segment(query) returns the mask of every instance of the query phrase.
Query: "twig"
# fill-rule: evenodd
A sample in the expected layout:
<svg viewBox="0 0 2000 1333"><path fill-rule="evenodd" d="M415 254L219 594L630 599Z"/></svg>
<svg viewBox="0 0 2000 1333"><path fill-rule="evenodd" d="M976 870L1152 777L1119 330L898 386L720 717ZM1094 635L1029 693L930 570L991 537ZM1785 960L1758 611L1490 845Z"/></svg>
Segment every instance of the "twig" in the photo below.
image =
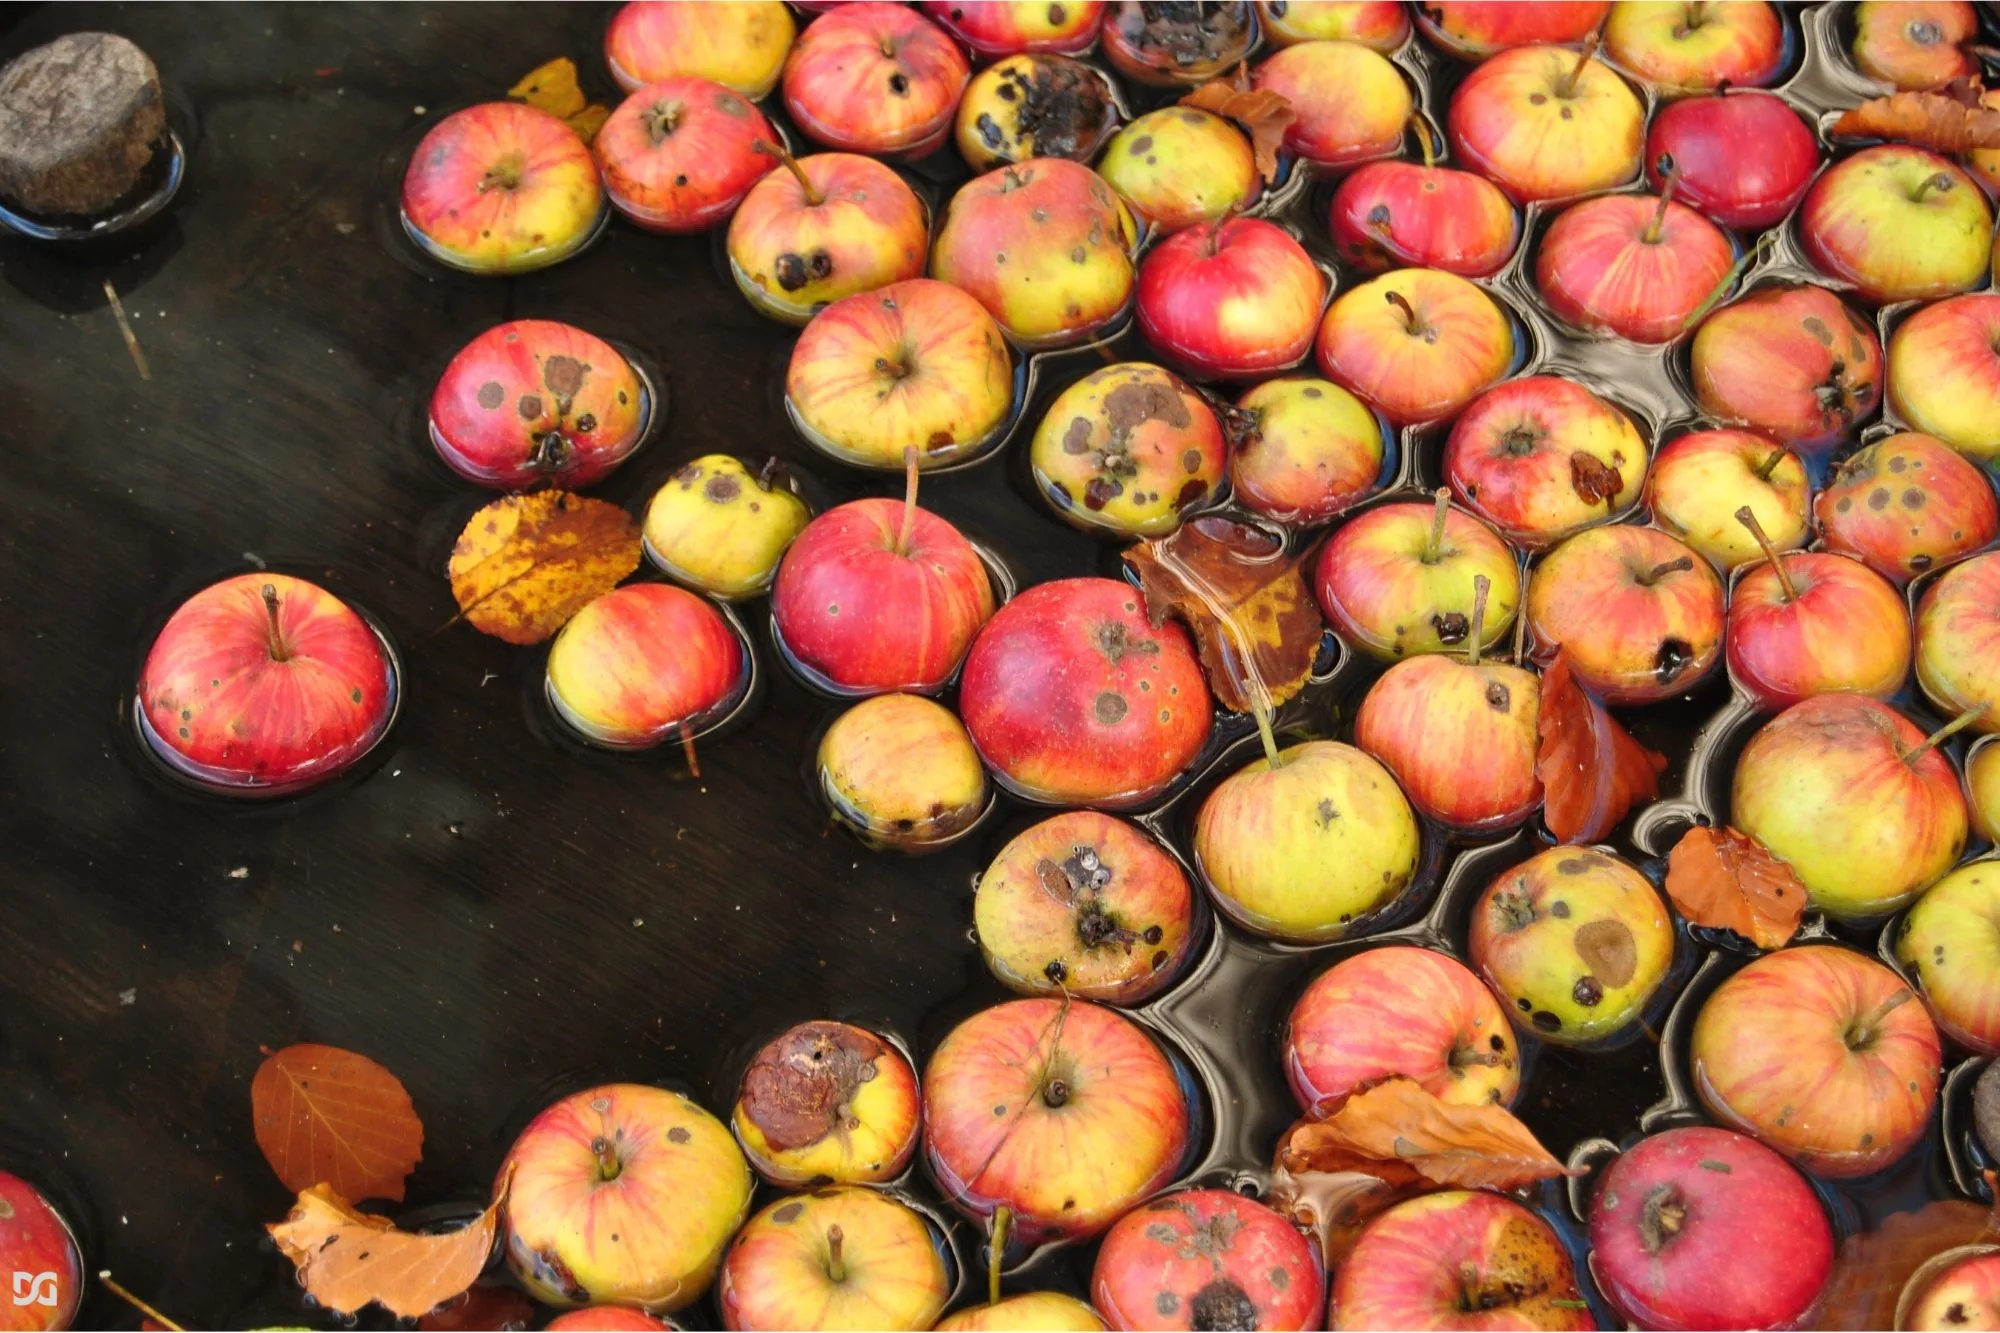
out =
<svg viewBox="0 0 2000 1333"><path fill-rule="evenodd" d="M149 366L111 280L107 277L103 282L103 289L121 334L139 374L142 380L151 380Z"/></svg>

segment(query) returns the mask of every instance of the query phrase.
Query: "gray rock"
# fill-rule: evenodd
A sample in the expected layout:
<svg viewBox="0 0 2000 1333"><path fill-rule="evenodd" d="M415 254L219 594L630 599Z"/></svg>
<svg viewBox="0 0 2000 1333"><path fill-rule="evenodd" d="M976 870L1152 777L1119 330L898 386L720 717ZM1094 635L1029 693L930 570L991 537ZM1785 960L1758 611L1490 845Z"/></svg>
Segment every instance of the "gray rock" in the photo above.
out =
<svg viewBox="0 0 2000 1333"><path fill-rule="evenodd" d="M135 187L165 129L164 105L156 68L144 52L125 38L106 33L74 33L26 52L0 70L0 195L15 206L35 213L88 215L104 211Z"/></svg>
<svg viewBox="0 0 2000 1333"><path fill-rule="evenodd" d="M1990 1158L2000 1162L2000 1061L1996 1061L1986 1068L1975 1083L1973 1099L1975 1128L1979 1141Z"/></svg>

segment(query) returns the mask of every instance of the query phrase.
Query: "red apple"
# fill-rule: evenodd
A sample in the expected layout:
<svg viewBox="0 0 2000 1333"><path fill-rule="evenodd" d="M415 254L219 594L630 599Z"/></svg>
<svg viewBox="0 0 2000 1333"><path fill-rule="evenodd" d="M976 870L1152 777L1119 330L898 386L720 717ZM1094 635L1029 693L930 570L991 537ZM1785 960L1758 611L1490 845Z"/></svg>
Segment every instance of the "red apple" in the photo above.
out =
<svg viewBox="0 0 2000 1333"><path fill-rule="evenodd" d="M1775 549L1789 551L1805 544L1810 534L1808 519L1810 485L1802 459L1764 434L1743 430L1698 430L1674 439L1658 451L1649 470L1644 498L1658 526L1678 537L1725 572L1759 557L1761 547L1736 515L1747 506Z"/></svg>
<svg viewBox="0 0 2000 1333"><path fill-rule="evenodd" d="M1096 1257L1091 1280L1092 1300L1112 1328L1124 1330L1214 1329L1305 1330L1320 1328L1324 1313L1326 1276L1317 1245L1269 1207L1227 1189L1192 1189L1166 1195L1125 1216L1106 1236Z"/></svg>
<svg viewBox="0 0 2000 1333"><path fill-rule="evenodd" d="M1681 335L1694 314L1729 275L1736 258L1727 236L1696 212L1672 200L1673 181L1663 196L1619 194L1584 201L1563 211L1545 232L1537 254L1536 283L1552 312L1567 323L1589 332L1606 332L1641 343L1665 343Z"/></svg>
<svg viewBox="0 0 2000 1333"><path fill-rule="evenodd" d="M1165 536L1178 528L1189 511L1199 508L1218 489L1227 461L1221 425L1204 397L1164 368L1140 362L1120 362L1092 372L1057 395L1037 427L1029 451L1030 470L1037 489L1061 517L1084 530L1126 536Z"/></svg>
<svg viewBox="0 0 2000 1333"><path fill-rule="evenodd" d="M1329 283L1296 239L1281 227L1261 219L1235 218L1171 235L1147 254L1139 270L1136 307L1139 326L1147 341L1194 374L1212 378L1260 377L1296 366L1310 352Z"/></svg>
<svg viewBox="0 0 2000 1333"><path fill-rule="evenodd" d="M406 231L427 254L453 267L482 274L514 274L544 267L575 254L594 235L604 208L604 191L590 150L566 122L533 107L510 101L480 104L449 115L427 133L412 156L402 186L401 209Z"/></svg>
<svg viewBox="0 0 2000 1333"><path fill-rule="evenodd" d="M1285 147L1303 160L1332 168L1393 155L1401 149L1403 130L1414 106L1408 82L1388 58L1356 42L1313 41L1285 47L1260 64L1253 73L1253 86L1285 97L1297 117L1285 130Z"/></svg>
<svg viewBox="0 0 2000 1333"><path fill-rule="evenodd" d="M1917 678L1926 696L1948 716L1978 713L1972 725L1983 732L2000 731L2000 661L1995 652L2000 643L2000 552L1986 552L1955 566L1925 588L1915 612Z"/></svg>
<svg viewBox="0 0 2000 1333"><path fill-rule="evenodd" d="M1978 74L1979 67L1962 45L1978 36L1979 24L1976 8L1965 0L1916 0L1910 3L1883 3L1879 0L1866 0L1855 7L1852 53L1862 73L1908 91L1936 90L1956 78Z"/></svg>
<svg viewBox="0 0 2000 1333"><path fill-rule="evenodd" d="M1832 166L1814 182L1801 205L1797 230L1808 259L1825 274L1853 285L1863 298L1876 304L1929 299L1965 291L1986 282L1992 249L1993 215L1984 193L1965 171L1944 156L1906 144L1886 144L1864 149Z"/></svg>
<svg viewBox="0 0 2000 1333"><path fill-rule="evenodd" d="M1725 641L1730 679L1763 708L1782 709L1818 693L1850 692L1886 699L1899 692L1909 675L1912 643L1909 612L1901 595L1886 581L1858 561L1831 552L1782 554L1742 572L1732 590Z"/></svg>
<svg viewBox="0 0 2000 1333"><path fill-rule="evenodd" d="M158 632L138 680L137 705L145 739L167 764L208 787L248 795L281 794L323 781L354 765L381 739L395 711L399 680L382 637L359 615L324 589L300 579L276 573L248 573L215 583L183 603Z"/></svg>
<svg viewBox="0 0 2000 1333"><path fill-rule="evenodd" d="M860 0L823 13L809 24L790 52L783 73L783 99L794 122L813 140L844 151L918 157L938 147L949 136L957 104L971 74L961 50L938 26L912 9L880 0Z"/></svg>
<svg viewBox="0 0 2000 1333"><path fill-rule="evenodd" d="M1807 284L1773 283L1761 286L1708 316L1698 328L1691 347L1692 379L1701 409L1718 422L1761 429L1783 443L1807 450L1830 445L1859 427L1874 412L1882 393L1882 351L1873 328L1828 289Z"/></svg>
<svg viewBox="0 0 2000 1333"><path fill-rule="evenodd" d="M1165 6L1133 0L1117 0L1106 16L1101 34L1103 52L1115 70L1141 84L1167 87L1200 84L1218 76L1242 61L1257 37L1257 24L1250 0L1223 0L1219 3Z"/></svg>
<svg viewBox="0 0 2000 1333"><path fill-rule="evenodd" d="M1613 6L1605 0L1431 0L1416 9L1423 32L1456 54L1477 59L1504 49L1534 43L1579 43L1600 27Z"/></svg>
<svg viewBox="0 0 2000 1333"><path fill-rule="evenodd" d="M749 653L724 618L709 601L668 583L639 583L618 588L592 601L563 626L548 654L547 692L557 714L588 739L611 748L651 747L673 737L685 740L740 697L749 677Z"/></svg>
<svg viewBox="0 0 2000 1333"><path fill-rule="evenodd" d="M71 1328L85 1292L82 1255L69 1227L38 1190L20 1178L0 1170L0 1269L11 1276L10 1302L0 1306L0 1328L13 1333L40 1333Z"/></svg>
<svg viewBox="0 0 2000 1333"><path fill-rule="evenodd" d="M1282 47L1305 41L1340 40L1355 42L1388 55L1402 47L1410 35L1411 24L1404 6L1391 0L1257 0L1257 11L1263 38L1273 46Z"/></svg>
<svg viewBox="0 0 2000 1333"><path fill-rule="evenodd" d="M874 1033L850 1024L824 1020L794 1025L760 1048L745 1071L730 1122L754 1169L766 1179L780 1186L801 1187L825 1182L879 1184L898 1178L914 1155L921 1132L921 1104L915 1072L902 1052Z"/></svg>
<svg viewBox="0 0 2000 1333"><path fill-rule="evenodd" d="M1679 172L1678 198L1724 227L1755 231L1781 222L1805 194L1820 161L1820 149L1811 127L1784 100L1767 93L1743 91L1684 99L1667 104L1655 117L1647 138L1648 181L1656 191L1664 186L1661 158L1668 158Z"/></svg>
<svg viewBox="0 0 2000 1333"><path fill-rule="evenodd" d="M1437 269L1467 278L1492 276L1508 263L1519 241L1520 222L1513 204L1499 188L1480 175L1435 165L1433 138L1427 123L1419 116L1412 121L1424 153L1423 165L1393 161L1368 163L1342 179L1330 207L1330 233L1341 258L1365 274L1403 266Z"/></svg>
<svg viewBox="0 0 2000 1333"><path fill-rule="evenodd" d="M657 1333L661 1330L675 1329L679 1326L629 1307L604 1305L580 1308L558 1315L543 1326L546 1333Z"/></svg>
<svg viewBox="0 0 2000 1333"><path fill-rule="evenodd" d="M1382 423L1359 399L1345 389L1321 379L1301 376L1268 380L1244 393L1226 430L1230 440L1229 475L1234 498L1249 509L1289 525L1309 525L1330 519L1370 495L1381 481L1386 447Z"/></svg>
<svg viewBox="0 0 2000 1333"><path fill-rule="evenodd" d="M2000 293L1977 293L1952 297L1917 309L1894 330L1888 349L1888 394L1893 411L1913 429L1937 437L1974 462L1991 467L2000 453Z"/></svg>
<svg viewBox="0 0 2000 1333"><path fill-rule="evenodd" d="M722 221L737 207L753 185L777 165L777 159L759 148L777 141L777 135L758 108L741 94L704 78L671 78L636 89L609 116L593 141L593 151L612 203L631 221L650 230L674 234L701 231Z"/></svg>
<svg viewBox="0 0 2000 1333"><path fill-rule="evenodd" d="M1637 500L1647 465L1646 444L1625 412L1572 381L1548 374L1513 380L1487 391L1458 419L1447 442L1442 465L1450 487L1474 513L1494 524L1506 538L1533 549L1547 546L1620 512Z"/></svg>
<svg viewBox="0 0 2000 1333"><path fill-rule="evenodd" d="M1842 462L1831 482L1815 500L1815 513L1826 548L1853 554L1898 584L2000 538L2000 505L1985 474L1941 441L1918 433L1901 433L1873 443Z"/></svg>
<svg viewBox="0 0 2000 1333"><path fill-rule="evenodd" d="M1980 860L1958 869L1924 893L1905 915L1893 934L1895 957L1911 981L1919 987L1937 1025L1956 1044L1989 1059L2000 1055L2000 910L2000 877L1992 860Z"/></svg>
<svg viewBox="0 0 2000 1333"><path fill-rule="evenodd" d="M1589 529L1565 540L1543 559L1530 582L1526 609L1538 660L1548 662L1559 648L1566 653L1576 677L1608 704L1645 704L1688 692L1721 661L1724 630L1724 589L1712 566L1677 539L1656 529L1625 524Z"/></svg>
<svg viewBox="0 0 2000 1333"><path fill-rule="evenodd" d="M1894 1327L1914 1333L1935 1333L2000 1326L2000 1249L1982 1245L1969 1245L1946 1250L1920 1266L1905 1285L1899 1299Z"/></svg>
<svg viewBox="0 0 2000 1333"><path fill-rule="evenodd" d="M763 99L776 84L797 31L789 8L776 0L746 0L724 5L693 5L662 0L634 0L621 6L605 34L606 65L621 88L629 93L642 86L669 78L690 77L712 80L753 100Z"/></svg>
<svg viewBox="0 0 2000 1333"><path fill-rule="evenodd" d="M1491 296L1463 278L1437 270L1409 269L1390 273L1348 290L1333 301L1319 327L1316 354L1322 372L1380 410L1394 426L1427 425L1453 416L1484 389L1502 379L1516 359L1513 323Z"/></svg>
<svg viewBox="0 0 2000 1333"><path fill-rule="evenodd" d="M1672 3L1613 4L1604 29L1605 52L1617 63L1646 82L1668 92L1707 92L1723 87L1757 87L1774 81L1784 66L1788 37L1775 7L1761 0L1676 0Z"/></svg>
<svg viewBox="0 0 2000 1333"><path fill-rule="evenodd" d="M764 1330L929 1330L951 1298L954 1278L943 1242L920 1211L886 1194L860 1187L838 1186L778 1199L751 1218L731 1243L716 1284L724 1328L755 1333Z"/></svg>
<svg viewBox="0 0 2000 1333"><path fill-rule="evenodd" d="M1492 180L1519 202L1564 200L1617 187L1639 175L1645 113L1639 99L1616 72L1591 56L1549 44L1508 48L1478 65L1452 95L1447 121L1454 152L1466 165ZM1524 8L1537 11L1561 6L1536 4Z"/></svg>
<svg viewBox="0 0 2000 1333"><path fill-rule="evenodd" d="M1519 608L1520 577L1517 557L1487 525L1450 505L1450 492L1440 487L1432 504L1401 502L1370 509L1337 528L1320 555L1315 572L1315 593L1327 618L1346 639L1379 660L1393 661L1410 654L1446 652L1464 645L1469 637L1478 581L1485 578L1490 591L1481 646L1482 652L1504 637Z"/></svg>
<svg viewBox="0 0 2000 1333"><path fill-rule="evenodd" d="M795 161L773 145L788 170L769 172L753 185L731 217L726 240L730 271L741 293L762 313L792 324L802 323L835 300L923 276L929 243L929 216L913 191L894 171L874 159L852 154L826 153Z"/></svg>
<svg viewBox="0 0 2000 1333"><path fill-rule="evenodd" d="M923 10L981 57L994 58L1025 52L1049 52L1074 55L1087 50L1096 42L1106 6L1103 0L924 0Z"/></svg>

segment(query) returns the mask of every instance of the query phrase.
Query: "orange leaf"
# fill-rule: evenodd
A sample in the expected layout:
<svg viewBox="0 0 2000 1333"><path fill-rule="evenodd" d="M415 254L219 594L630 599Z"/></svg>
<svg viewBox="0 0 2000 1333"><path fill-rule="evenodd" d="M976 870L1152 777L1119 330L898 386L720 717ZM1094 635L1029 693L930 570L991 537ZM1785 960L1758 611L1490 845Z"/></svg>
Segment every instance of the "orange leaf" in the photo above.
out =
<svg viewBox="0 0 2000 1333"><path fill-rule="evenodd" d="M1943 92L1899 92L1892 95L1871 99L1844 113L1831 128L1835 137L1894 140L1915 144L1946 154L1962 154L1972 150L2000 148L2000 111L1980 106L1980 88L1976 81L1956 81Z"/></svg>
<svg viewBox="0 0 2000 1333"><path fill-rule="evenodd" d="M1565 652L1559 648L1541 681L1536 775L1544 785L1546 823L1561 844L1602 841L1634 805L1658 797L1658 776L1668 763L1665 757L1638 744L1574 678Z"/></svg>
<svg viewBox="0 0 2000 1333"><path fill-rule="evenodd" d="M616 505L559 491L545 491L495 500L475 513L459 537L448 566L453 593L464 619L480 630L510 643L525 645L546 640L583 607L611 589L638 567L642 552L639 529L628 514Z"/></svg>
<svg viewBox="0 0 2000 1333"><path fill-rule="evenodd" d="M1334 1267L1344 1258L1368 1220L1400 1201L1435 1188L1411 1166L1399 1161L1381 1162L1326 1144L1299 1140L1300 1133L1317 1123L1307 1119L1294 1125L1280 1142L1272 1175L1269 1205L1296 1225L1318 1234L1326 1264Z"/></svg>
<svg viewBox="0 0 2000 1333"><path fill-rule="evenodd" d="M418 1318L470 1289L492 1254L498 1213L511 1184L511 1172L486 1210L463 1229L438 1235L404 1233L387 1219L357 1212L350 1203L323 1183L301 1192L286 1220L266 1227L282 1253L295 1264L301 1284L316 1301L339 1313L354 1314L373 1301L404 1318Z"/></svg>
<svg viewBox="0 0 2000 1333"><path fill-rule="evenodd" d="M1901 1291L1918 1269L1937 1254L1963 1245L2000 1242L2000 1228L1991 1210L1963 1199L1933 1202L1916 1211L1891 1214L1877 1230L1849 1236L1842 1244L1810 1326L1822 1330L1860 1330L1893 1328Z"/></svg>
<svg viewBox="0 0 2000 1333"><path fill-rule="evenodd" d="M269 1054L253 1077L251 1091L254 1131L261 1150L286 1188L297 1192L324 1181L349 1198L403 1200L405 1180L420 1159L424 1132L406 1090L391 1072L365 1057L331 1046L300 1044Z"/></svg>
<svg viewBox="0 0 2000 1333"><path fill-rule="evenodd" d="M1281 542L1259 528L1215 516L1193 519L1168 538L1147 540L1126 551L1124 560L1138 575L1150 618L1156 626L1177 613L1192 629L1207 677L1220 703L1236 712L1254 712L1260 704L1271 709L1295 695L1308 679L1324 630L1319 610L1300 572L1301 556L1286 556Z"/></svg>
<svg viewBox="0 0 2000 1333"><path fill-rule="evenodd" d="M1287 129L1297 120L1297 114L1287 99L1274 91L1244 89L1227 80L1212 80L1180 99L1181 104L1210 112L1236 122L1250 138L1257 169L1267 183L1275 179L1278 171L1278 157Z"/></svg>
<svg viewBox="0 0 2000 1333"><path fill-rule="evenodd" d="M1461 1106L1446 1104L1413 1080L1394 1076L1349 1097L1329 1119L1295 1125L1287 1140L1299 1160L1343 1170L1361 1162L1400 1165L1436 1184L1460 1188L1515 1189L1534 1181L1570 1174L1540 1143L1526 1126L1504 1108L1495 1105Z"/></svg>
<svg viewBox="0 0 2000 1333"><path fill-rule="evenodd" d="M1765 950L1782 948L1798 930L1806 901L1806 888L1789 864L1771 854L1755 837L1730 828L1693 827L1671 850L1665 888L1675 907L1694 925L1731 930Z"/></svg>
<svg viewBox="0 0 2000 1333"><path fill-rule="evenodd" d="M603 105L589 104L580 87L577 66L569 57L559 57L536 68L509 89L508 96L556 116L570 124L586 143L590 143L610 112Z"/></svg>

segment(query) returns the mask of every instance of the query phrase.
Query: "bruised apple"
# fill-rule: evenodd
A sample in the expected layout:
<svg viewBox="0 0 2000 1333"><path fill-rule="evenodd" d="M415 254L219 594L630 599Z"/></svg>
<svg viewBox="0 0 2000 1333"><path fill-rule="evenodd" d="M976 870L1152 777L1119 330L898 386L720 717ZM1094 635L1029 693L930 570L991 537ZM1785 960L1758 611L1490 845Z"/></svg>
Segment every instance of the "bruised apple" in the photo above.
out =
<svg viewBox="0 0 2000 1333"><path fill-rule="evenodd" d="M1849 434L1873 413L1882 396L1883 353L1874 329L1829 289L1807 284L1775 283L1761 286L1702 320L1691 345L1691 371L1700 408L1718 423L1751 427L1799 449L1825 448Z"/></svg>
<svg viewBox="0 0 2000 1333"><path fill-rule="evenodd" d="M1345 639L1382 661L1395 661L1407 655L1450 651L1468 645L1479 580L1487 581L1488 597L1479 646L1482 652L1502 639L1518 613L1521 594L1518 558L1488 525L1450 504L1450 491L1440 487L1432 503L1398 502L1371 508L1337 528L1321 552L1314 577L1315 593L1323 612Z"/></svg>
<svg viewBox="0 0 2000 1333"><path fill-rule="evenodd" d="M730 1122L757 1174L778 1185L796 1187L819 1182L878 1184L897 1178L914 1155L920 1134L921 1106L915 1074L904 1054L874 1033L850 1024L821 1020L794 1025L757 1051L744 1075Z"/></svg>
<svg viewBox="0 0 2000 1333"><path fill-rule="evenodd" d="M768 588L785 551L810 520L810 507L790 486L781 465L773 458L755 472L731 455L710 454L689 461L668 478L650 502L644 516L644 549L651 562L677 581L726 600L761 596Z"/></svg>
<svg viewBox="0 0 2000 1333"><path fill-rule="evenodd" d="M1030 466L1038 490L1058 514L1079 528L1127 537L1168 535L1180 526L1185 511L1200 506L1220 484L1227 461L1221 425L1203 397L1171 372L1141 362L1124 362L1101 368L1066 388L1049 406L1030 445Z"/></svg>
<svg viewBox="0 0 2000 1333"><path fill-rule="evenodd" d="M1026 53L1008 56L973 75L955 116L954 138L961 154L975 173L1038 157L1058 157L1088 163L1117 126L1120 114L1105 76L1089 65L1060 54Z"/></svg>
<svg viewBox="0 0 2000 1333"><path fill-rule="evenodd" d="M1815 499L1815 514L1827 549L1852 554L1897 584L1992 542L2000 533L2000 509L1992 484L1983 471L1936 438L1906 431L1877 441L1842 461L1830 482Z"/></svg>
<svg viewBox="0 0 2000 1333"><path fill-rule="evenodd" d="M1319 1327L1324 1314L1325 1272L1316 1244L1271 1208L1230 1189L1193 1189L1163 1196L1128 1214L1103 1238L1090 1281L1093 1302L1118 1329L1212 1329L1304 1330Z"/></svg>
<svg viewBox="0 0 2000 1333"><path fill-rule="evenodd" d="M752 186L730 218L726 244L730 270L739 290L757 311L790 324L801 324L835 300L923 276L929 241L929 219L915 193L894 171L874 159L854 154L830 153L795 159L772 146L786 169L767 173Z"/></svg>

